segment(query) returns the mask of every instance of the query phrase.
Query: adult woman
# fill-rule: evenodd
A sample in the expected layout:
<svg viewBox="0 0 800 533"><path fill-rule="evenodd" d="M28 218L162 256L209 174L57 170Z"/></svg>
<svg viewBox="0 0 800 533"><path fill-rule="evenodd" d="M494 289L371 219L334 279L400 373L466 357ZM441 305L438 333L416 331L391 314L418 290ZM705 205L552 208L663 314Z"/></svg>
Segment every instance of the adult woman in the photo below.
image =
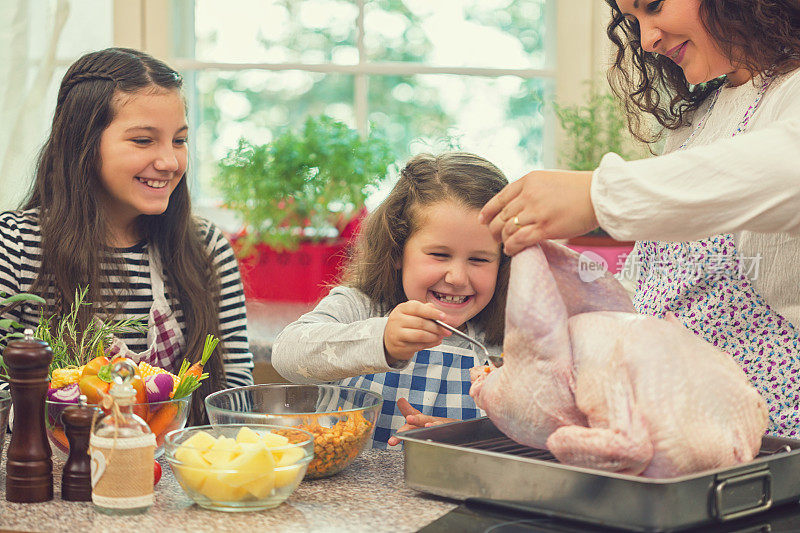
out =
<svg viewBox="0 0 800 533"><path fill-rule="evenodd" d="M608 77L629 111L631 131L645 141L642 114L649 114L669 132L663 156L628 163L614 154L606 155L594 173L534 172L510 185L487 205L481 216L510 255L543 239L576 236L600 225L615 238L638 241L625 269L637 273L634 303L640 312L662 316L671 311L691 330L734 356L770 405L771 433L795 437L798 432L798 397L800 301L800 95L800 4L794 1L728 0L608 0L613 15L607 31L618 52Z"/></svg>

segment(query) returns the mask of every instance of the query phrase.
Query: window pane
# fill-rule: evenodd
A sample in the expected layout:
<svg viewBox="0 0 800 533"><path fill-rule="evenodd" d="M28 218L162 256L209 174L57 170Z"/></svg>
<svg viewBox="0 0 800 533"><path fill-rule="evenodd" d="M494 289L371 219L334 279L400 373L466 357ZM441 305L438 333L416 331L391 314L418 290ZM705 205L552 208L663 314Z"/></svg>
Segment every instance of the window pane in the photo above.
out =
<svg viewBox="0 0 800 533"><path fill-rule="evenodd" d="M457 66L501 68L547 68L545 49L547 0L372 0L365 4L365 43L369 59L373 61L402 61L419 62L435 66Z"/></svg>
<svg viewBox="0 0 800 533"><path fill-rule="evenodd" d="M551 69L552 51L545 48L554 38L547 31L553 0L364 0L365 54L359 62L357 40L358 0L196 0L183 4L189 15L177 19L180 56L213 62L265 62L288 70L251 70L234 72L205 69L185 73L190 101L193 159L191 173L195 200L206 204L219 197L212 184L218 162L242 136L255 143L266 143L284 126L299 127L307 116L326 113L355 127L355 117L364 114L375 127L384 130L392 141L398 163L423 150L438 152L449 148L473 151L490 159L514 179L551 159L552 134L544 144L545 121L541 104L551 98L553 81L512 76L486 77L433 74L377 75L371 63L393 62L401 66L497 68L512 69ZM355 75L302 71L302 64L356 65L368 79L367 98L355 95Z"/></svg>
<svg viewBox="0 0 800 533"><path fill-rule="evenodd" d="M439 152L450 148L470 151L487 158L500 167L512 181L531 169L542 167L545 118L541 109L552 93L552 82L540 79L526 79L510 76L496 78L446 75L417 75L419 76L371 77L369 91L369 119L377 127L387 132L400 162L421 151Z"/></svg>
<svg viewBox="0 0 800 533"><path fill-rule="evenodd" d="M3 82L3 91L0 95L0 157L0 166L5 172L0 178L0 209L16 208L27 192L38 153L49 132L60 82L69 64L86 52L105 48L112 45L112 3L105 0L86 0L68 3L51 0L28 0L8 3L0 10L5 16L0 22L3 47L0 51L0 78ZM56 61L54 65L46 60L54 47Z"/></svg>
<svg viewBox="0 0 800 533"><path fill-rule="evenodd" d="M354 64L358 62L355 38L356 5L350 0L195 0L195 16L196 58L201 61L282 63L286 62Z"/></svg>
<svg viewBox="0 0 800 533"><path fill-rule="evenodd" d="M191 173L196 181L193 194L216 197L212 182L216 172L217 164L242 137L255 144L267 143L284 127L299 128L307 116L326 114L354 126L353 99L353 77L349 75L330 74L296 71L280 71L244 70L235 72L217 71L201 71L196 76L196 126L192 125L193 131L193 148L196 164Z"/></svg>

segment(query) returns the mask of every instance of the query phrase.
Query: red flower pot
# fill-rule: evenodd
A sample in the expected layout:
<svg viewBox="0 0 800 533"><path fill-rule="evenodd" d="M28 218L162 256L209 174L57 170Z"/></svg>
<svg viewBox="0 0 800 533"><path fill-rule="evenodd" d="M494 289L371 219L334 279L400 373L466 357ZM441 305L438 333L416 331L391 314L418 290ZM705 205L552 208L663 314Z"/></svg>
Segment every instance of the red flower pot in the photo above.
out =
<svg viewBox="0 0 800 533"><path fill-rule="evenodd" d="M632 251L635 242L617 241L608 236L600 236L587 235L569 239L566 245L573 250L579 253L591 252L597 255L591 258L596 260L598 256L605 261L608 269L613 274L617 274L622 268L625 263L626 256Z"/></svg>
<svg viewBox="0 0 800 533"><path fill-rule="evenodd" d="M277 301L312 303L326 295L330 287L338 283L343 269L348 258L349 247L354 243L367 212L363 208L353 216L339 221L339 238L332 242L302 242L298 249L290 251L278 251L265 244L256 244L254 252L247 256L238 258L246 298L250 300ZM238 250L237 241L244 236L244 231L231 238L234 248Z"/></svg>
<svg viewBox="0 0 800 533"><path fill-rule="evenodd" d="M315 302L326 294L331 286L337 283L347 257L348 241L344 239L333 243L301 243L297 250L279 252L264 244L256 245L254 253L238 260L247 299L272 301Z"/></svg>

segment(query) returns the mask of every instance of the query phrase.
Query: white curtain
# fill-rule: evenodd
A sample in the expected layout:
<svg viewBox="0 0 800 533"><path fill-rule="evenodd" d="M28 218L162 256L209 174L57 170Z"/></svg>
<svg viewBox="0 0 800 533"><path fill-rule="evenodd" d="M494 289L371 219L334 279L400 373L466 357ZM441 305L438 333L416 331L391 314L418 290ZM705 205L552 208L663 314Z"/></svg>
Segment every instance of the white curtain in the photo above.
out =
<svg viewBox="0 0 800 533"><path fill-rule="evenodd" d="M54 76L56 52L61 35L69 14L69 0L58 0L49 3L50 10L46 18L46 31L35 34L45 36L45 42L37 42L36 51L32 46L31 26L34 15L42 15L33 11L44 6L27 0L1 0L0 5L0 98L0 210L16 208L28 192L34 170L35 159L46 137L54 103L46 100L45 96Z"/></svg>

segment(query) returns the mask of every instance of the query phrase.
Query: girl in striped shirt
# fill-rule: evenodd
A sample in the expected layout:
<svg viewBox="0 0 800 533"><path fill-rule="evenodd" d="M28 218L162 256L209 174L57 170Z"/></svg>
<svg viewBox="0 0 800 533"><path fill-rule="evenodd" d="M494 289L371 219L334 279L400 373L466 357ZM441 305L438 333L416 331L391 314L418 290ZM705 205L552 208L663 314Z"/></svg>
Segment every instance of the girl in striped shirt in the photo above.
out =
<svg viewBox="0 0 800 533"><path fill-rule="evenodd" d="M162 62L136 50L113 48L84 55L69 68L60 85L51 132L39 156L32 192L21 210L0 213L0 291L9 294L32 292L46 298L45 317L70 311L78 287L88 287L87 302L78 312L78 324L83 329L94 317L119 319L137 318L148 324L146 333L129 332L114 339L113 352L176 371L184 357L193 362L199 359L207 333L215 334L222 341L204 369L210 375L192 398L191 420L195 423L204 419L203 398L213 390L252 383L252 356L248 350L244 297L237 265L228 241L214 225L192 216L186 173L188 161L188 130L180 75ZM25 304L4 315L32 328L38 323L39 307Z"/></svg>

